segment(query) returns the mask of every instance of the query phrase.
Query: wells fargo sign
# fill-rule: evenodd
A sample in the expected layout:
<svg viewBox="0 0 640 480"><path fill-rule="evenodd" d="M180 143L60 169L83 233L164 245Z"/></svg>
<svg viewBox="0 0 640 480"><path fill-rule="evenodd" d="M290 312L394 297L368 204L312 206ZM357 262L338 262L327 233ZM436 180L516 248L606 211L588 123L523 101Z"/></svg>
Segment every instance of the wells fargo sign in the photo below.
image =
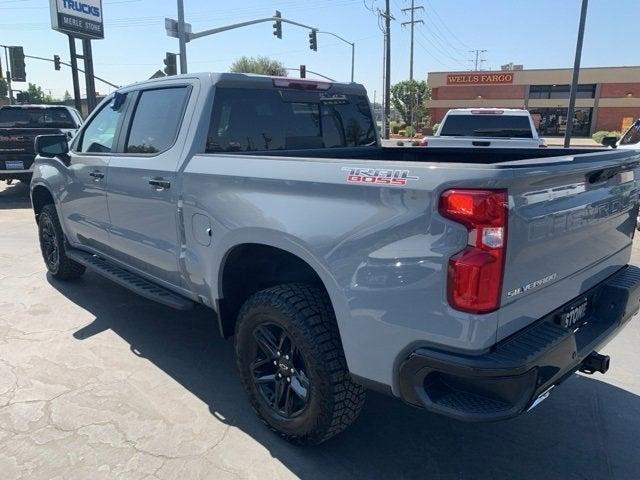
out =
<svg viewBox="0 0 640 480"><path fill-rule="evenodd" d="M488 72L482 73L447 74L447 84L452 85L461 84L459 85L480 84L512 84L514 79L514 73L498 72Z"/></svg>

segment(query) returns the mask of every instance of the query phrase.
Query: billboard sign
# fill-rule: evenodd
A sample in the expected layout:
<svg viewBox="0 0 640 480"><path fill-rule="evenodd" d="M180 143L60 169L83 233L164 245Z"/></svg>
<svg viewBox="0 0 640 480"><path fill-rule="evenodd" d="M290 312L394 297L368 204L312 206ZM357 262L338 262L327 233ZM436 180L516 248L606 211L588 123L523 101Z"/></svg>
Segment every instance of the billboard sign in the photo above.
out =
<svg viewBox="0 0 640 480"><path fill-rule="evenodd" d="M50 0L50 8L52 29L75 37L91 39L104 39L102 0Z"/></svg>
<svg viewBox="0 0 640 480"><path fill-rule="evenodd" d="M469 73L449 74L447 76L447 85L480 85L503 84L512 84L514 80L514 73L510 72L473 72Z"/></svg>

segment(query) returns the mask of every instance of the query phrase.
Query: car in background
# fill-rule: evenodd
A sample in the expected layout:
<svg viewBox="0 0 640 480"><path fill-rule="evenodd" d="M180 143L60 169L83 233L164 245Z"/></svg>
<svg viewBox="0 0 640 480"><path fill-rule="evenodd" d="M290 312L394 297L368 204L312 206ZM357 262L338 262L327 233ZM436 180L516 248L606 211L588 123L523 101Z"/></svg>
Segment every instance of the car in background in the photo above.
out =
<svg viewBox="0 0 640 480"><path fill-rule="evenodd" d="M530 148L547 147L544 139L540 138L530 114L527 110L521 109L495 108L462 108L449 110L441 123L434 136L424 137L419 145L423 147L464 147L468 148L479 147L506 148Z"/></svg>
<svg viewBox="0 0 640 480"><path fill-rule="evenodd" d="M62 105L13 105L0 107L0 180L5 180L10 183L15 179L28 182L31 177L31 169L35 158L34 143L36 136L44 134L65 134L70 141L81 125L82 118L79 112L74 108Z"/></svg>

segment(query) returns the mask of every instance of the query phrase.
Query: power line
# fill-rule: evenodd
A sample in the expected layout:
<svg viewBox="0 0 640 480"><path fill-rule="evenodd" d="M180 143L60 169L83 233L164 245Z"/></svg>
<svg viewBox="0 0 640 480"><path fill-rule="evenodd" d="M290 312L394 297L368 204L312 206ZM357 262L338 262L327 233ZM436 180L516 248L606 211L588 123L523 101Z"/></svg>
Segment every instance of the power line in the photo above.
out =
<svg viewBox="0 0 640 480"><path fill-rule="evenodd" d="M468 49L472 48L466 44L459 39L456 34L454 34L444 21L435 8L431 3L430 7L435 16L443 26L456 41L462 46L467 49Z"/></svg>

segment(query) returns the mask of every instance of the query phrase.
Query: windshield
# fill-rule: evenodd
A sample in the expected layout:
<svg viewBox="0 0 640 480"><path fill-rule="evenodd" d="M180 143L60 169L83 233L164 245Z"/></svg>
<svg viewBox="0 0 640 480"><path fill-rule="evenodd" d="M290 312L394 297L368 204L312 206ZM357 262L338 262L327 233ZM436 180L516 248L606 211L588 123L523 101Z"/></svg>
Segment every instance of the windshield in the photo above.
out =
<svg viewBox="0 0 640 480"><path fill-rule="evenodd" d="M254 151L347 147L377 145L376 133L366 96L287 90L252 90L232 88L217 88L207 142L207 152Z"/></svg>
<svg viewBox="0 0 640 480"><path fill-rule="evenodd" d="M47 108L4 107L0 109L0 127L9 128L67 128L72 129L76 128L76 123L67 109L59 107Z"/></svg>
<svg viewBox="0 0 640 480"><path fill-rule="evenodd" d="M529 138L533 138L532 128L528 117L522 116L485 114L471 115L449 115L444 122L440 136L455 136L488 137Z"/></svg>

